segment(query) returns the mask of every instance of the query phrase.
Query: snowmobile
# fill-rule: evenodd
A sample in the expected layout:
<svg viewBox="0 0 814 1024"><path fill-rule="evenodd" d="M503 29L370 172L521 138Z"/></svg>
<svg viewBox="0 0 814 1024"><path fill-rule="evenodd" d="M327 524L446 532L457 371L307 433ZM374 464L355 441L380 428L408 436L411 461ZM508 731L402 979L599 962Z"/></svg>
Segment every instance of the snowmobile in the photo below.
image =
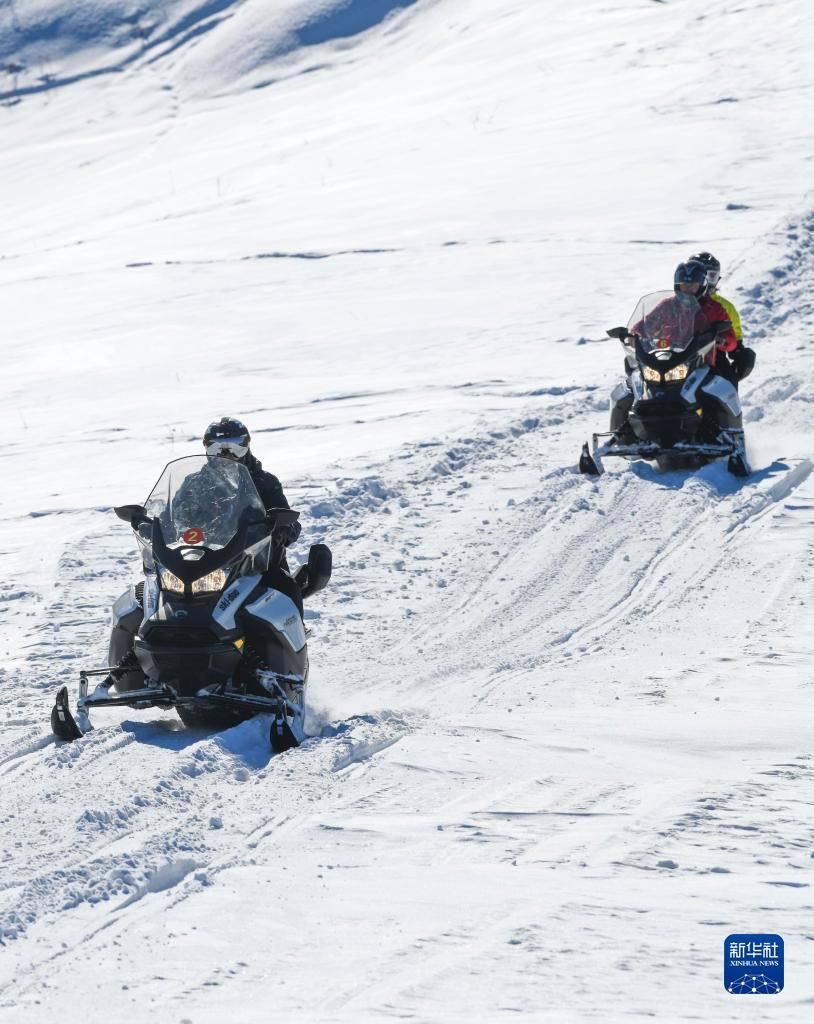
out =
<svg viewBox="0 0 814 1024"><path fill-rule="evenodd" d="M73 741L92 728L88 714L97 707L174 708L186 726L225 729L260 713L271 714L270 743L275 753L297 746L306 738L303 725L308 671L307 638L302 616L292 594L299 595L290 576L282 570L285 549L279 533L298 519L299 513L288 508L266 511L248 470L237 461L217 456L194 455L169 462L144 504L115 507L116 516L132 525L142 557L144 580L130 585L114 604L107 669L80 671L79 694L75 714L70 711L67 687L60 688L51 716L52 731L60 740ZM294 576L304 599L325 587L331 577L331 552L324 544L312 545L307 561ZM105 676L91 692L91 679Z"/></svg>
<svg viewBox="0 0 814 1024"><path fill-rule="evenodd" d="M621 342L624 348L626 379L616 386L611 395L610 432L593 434L593 445L583 444L579 465L580 472L599 476L603 471L602 459L608 456L655 461L661 470L695 467L728 456L728 471L742 478L751 472L746 456L741 406L736 388L729 380L714 372L705 360L728 323L708 323L694 294L663 291L648 294L639 300L627 327L615 327L606 333Z"/></svg>

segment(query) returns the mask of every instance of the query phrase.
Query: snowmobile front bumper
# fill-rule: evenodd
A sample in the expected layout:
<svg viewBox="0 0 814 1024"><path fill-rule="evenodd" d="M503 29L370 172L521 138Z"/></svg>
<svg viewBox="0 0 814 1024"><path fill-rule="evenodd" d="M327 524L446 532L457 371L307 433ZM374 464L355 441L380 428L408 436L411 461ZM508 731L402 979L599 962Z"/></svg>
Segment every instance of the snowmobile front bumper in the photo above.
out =
<svg viewBox="0 0 814 1024"><path fill-rule="evenodd" d="M284 689L285 676L272 684L276 692L267 696L248 694L227 690L224 684L213 685L193 695L180 695L171 686L163 683L121 693L110 693L116 682L105 669L80 672L79 696L75 714L70 711L67 687L63 686L59 691L51 715L52 731L57 738L66 741L79 739L93 728L89 715L91 709L101 707L127 707L140 710L156 707L165 709L183 707L209 709L217 708L241 710L253 714L267 713L274 715L270 736L273 751L278 752L299 745L305 738L303 727L304 708L290 699ZM89 677L97 675L108 676L89 694Z"/></svg>
<svg viewBox="0 0 814 1024"><path fill-rule="evenodd" d="M652 442L638 441L623 443L613 440L616 436L613 432L593 434L592 451L587 442L583 444L579 465L580 472L590 475L599 476L605 471L601 460L607 456L625 458L629 460L643 459L649 461L668 454L713 460L725 456L729 456L728 471L737 476L747 476L750 472L743 445L742 437L732 436L722 431L720 442L681 441L668 447ZM600 444L600 438L610 438L608 442Z"/></svg>

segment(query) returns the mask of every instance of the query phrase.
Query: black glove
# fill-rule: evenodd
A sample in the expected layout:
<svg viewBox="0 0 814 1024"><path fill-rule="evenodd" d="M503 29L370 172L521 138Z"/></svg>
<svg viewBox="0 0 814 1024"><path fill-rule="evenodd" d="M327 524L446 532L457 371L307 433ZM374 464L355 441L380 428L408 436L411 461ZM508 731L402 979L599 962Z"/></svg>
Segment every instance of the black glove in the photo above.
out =
<svg viewBox="0 0 814 1024"><path fill-rule="evenodd" d="M736 376L739 381L744 379L749 376L753 369L756 361L756 355L755 351L740 344L734 351L730 353L730 357Z"/></svg>
<svg viewBox="0 0 814 1024"><path fill-rule="evenodd" d="M298 521L277 526L274 530L274 538L276 542L286 547L294 543L300 535L302 527Z"/></svg>

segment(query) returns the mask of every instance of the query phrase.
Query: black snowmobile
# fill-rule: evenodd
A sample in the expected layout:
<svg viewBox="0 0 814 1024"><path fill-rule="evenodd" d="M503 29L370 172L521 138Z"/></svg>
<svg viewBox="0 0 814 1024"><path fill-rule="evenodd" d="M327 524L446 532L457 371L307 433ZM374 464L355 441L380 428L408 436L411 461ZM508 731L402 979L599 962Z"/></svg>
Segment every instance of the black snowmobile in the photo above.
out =
<svg viewBox="0 0 814 1024"><path fill-rule="evenodd" d="M730 381L715 372L705 361L719 334L729 323L708 323L694 294L659 291L640 298L627 327L615 327L606 333L620 340L625 350L626 380L618 384L611 394L610 432L594 434L592 449L584 443L578 467L583 474L599 475L603 472L602 459L607 456L656 461L661 469L693 468L726 456L730 473L743 477L751 472L746 456L741 406L736 388Z"/></svg>
<svg viewBox="0 0 814 1024"><path fill-rule="evenodd" d="M281 568L285 549L276 532L298 519L299 513L290 509L266 511L246 466L226 458L197 455L170 461L143 506L127 505L113 510L133 527L143 560L144 581L132 585L115 601L107 670L81 672L76 714L69 709L67 687L60 688L51 716L52 731L61 740L75 740L92 728L88 713L95 707L175 708L185 725L224 729L262 712L273 715L270 738L275 753L300 744L305 738L303 724L308 671L306 634L293 581ZM307 564L300 567L295 577L304 598L326 587L331 575L331 552L324 544L312 545ZM89 693L91 677L105 676Z"/></svg>

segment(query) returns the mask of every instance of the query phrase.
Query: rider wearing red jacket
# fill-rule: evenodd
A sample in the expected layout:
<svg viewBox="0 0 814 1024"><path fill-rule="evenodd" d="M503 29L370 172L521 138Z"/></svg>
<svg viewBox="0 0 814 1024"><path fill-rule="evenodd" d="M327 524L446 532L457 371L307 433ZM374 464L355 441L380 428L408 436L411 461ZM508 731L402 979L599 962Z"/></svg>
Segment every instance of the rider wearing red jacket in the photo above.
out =
<svg viewBox="0 0 814 1024"><path fill-rule="evenodd" d="M690 260L677 266L674 276L674 288L676 292L683 292L695 295L698 300L701 310L708 323L726 322L729 326L727 330L717 336L716 344L707 356L706 361L711 367L716 368L718 352L732 352L737 348L738 340L727 310L721 303L708 294L706 285L707 271L703 263L697 260Z"/></svg>
<svg viewBox="0 0 814 1024"><path fill-rule="evenodd" d="M716 368L718 351L727 352L735 349L737 345L737 338L726 310L720 303L707 294L706 283L706 269L700 261L690 260L677 266L674 276L674 292L693 295L697 301L693 331L699 333L709 329L713 323L725 323L728 327L717 336L716 343L707 355L705 360L712 368ZM674 309L673 299L665 299L641 321L631 327L631 334L640 334L644 330L662 329L646 321L659 320L660 312ZM626 357L626 374L630 370ZM721 362L726 363L725 359L721 356ZM717 372L723 372L720 367Z"/></svg>

